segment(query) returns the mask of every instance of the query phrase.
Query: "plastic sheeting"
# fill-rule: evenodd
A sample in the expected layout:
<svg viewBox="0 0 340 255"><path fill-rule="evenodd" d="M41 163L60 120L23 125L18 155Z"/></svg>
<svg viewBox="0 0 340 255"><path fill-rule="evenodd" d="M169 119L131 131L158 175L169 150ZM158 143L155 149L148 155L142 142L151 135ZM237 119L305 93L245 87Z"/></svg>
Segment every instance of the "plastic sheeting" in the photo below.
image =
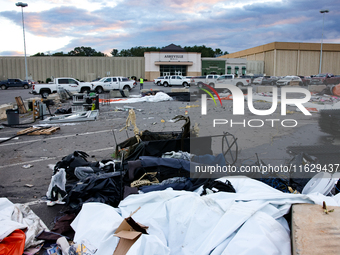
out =
<svg viewBox="0 0 340 255"><path fill-rule="evenodd" d="M44 230L49 231L45 224L43 222L27 205L23 204L14 204L6 198L0 198L0 240L4 239L7 236L17 229L25 230L26 238L25 245L25 249L31 246L37 245L44 242L35 240L35 236L39 233Z"/></svg>
<svg viewBox="0 0 340 255"><path fill-rule="evenodd" d="M288 213L292 203L313 203L322 204L322 201L326 201L327 205L338 205L336 198L326 197L318 193L307 195L283 193L261 182L248 178L229 178L237 193L219 192L200 197L201 190L194 192L168 190L135 195L131 195L121 202L118 210L107 205L96 203L85 204L72 225L76 233L74 241L79 242L85 239L97 247L100 255L112 254L118 242L118 238L112 235L123 219L128 216L139 207L142 207L133 216L134 220L149 227L148 232L150 236L142 236L131 248L128 254L174 254L178 255L205 254L215 255L220 254L291 254L290 231L287 223L283 216Z"/></svg>
<svg viewBox="0 0 340 255"><path fill-rule="evenodd" d="M167 94L163 92L159 92L155 95L145 96L144 97L136 98L120 99L115 101L114 100L110 100L110 102L111 104L116 103L132 103L151 102L156 102L169 101L174 99Z"/></svg>

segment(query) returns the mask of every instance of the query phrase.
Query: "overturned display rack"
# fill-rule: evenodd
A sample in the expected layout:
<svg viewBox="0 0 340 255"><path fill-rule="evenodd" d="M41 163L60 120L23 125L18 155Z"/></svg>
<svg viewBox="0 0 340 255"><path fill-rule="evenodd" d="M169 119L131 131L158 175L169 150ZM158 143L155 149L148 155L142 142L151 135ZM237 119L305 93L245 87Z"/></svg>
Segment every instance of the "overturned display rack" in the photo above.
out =
<svg viewBox="0 0 340 255"><path fill-rule="evenodd" d="M212 144L213 138L222 138L222 146L221 150L225 160L228 165L233 165L236 163L238 155L238 150L237 139L232 134L225 132L220 135L198 137L187 135L179 131L175 132L152 132L145 130L140 137L140 143L135 136L129 138L123 142L116 145L116 157L120 153L120 157L125 159L123 161L135 160L139 158L139 156L151 156L160 157L165 153L171 151L182 151L197 155L203 155L208 154L213 155Z"/></svg>
<svg viewBox="0 0 340 255"><path fill-rule="evenodd" d="M55 116L49 117L39 122L42 123L46 124L51 123L49 124L55 123L59 123L78 122L95 120L98 118L99 112L98 110L94 110L92 111L79 112L72 114L67 114L59 116Z"/></svg>

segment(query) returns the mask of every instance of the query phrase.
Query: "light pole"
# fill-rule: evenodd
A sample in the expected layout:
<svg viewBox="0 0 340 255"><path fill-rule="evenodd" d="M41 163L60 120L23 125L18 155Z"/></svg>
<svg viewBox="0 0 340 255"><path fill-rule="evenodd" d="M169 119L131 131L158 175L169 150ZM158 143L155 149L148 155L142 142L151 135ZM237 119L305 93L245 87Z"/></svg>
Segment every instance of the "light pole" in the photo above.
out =
<svg viewBox="0 0 340 255"><path fill-rule="evenodd" d="M323 14L323 18L322 33L321 46L320 55L320 59L319 70L319 74L321 73L322 59L322 54L323 38L324 22L324 14L329 12L330 11L326 9L324 10L320 10L320 13Z"/></svg>
<svg viewBox="0 0 340 255"><path fill-rule="evenodd" d="M28 83L27 63L26 53L26 49L25 36L24 21L23 8L28 6L28 4L26 3L19 2L15 4L17 5L15 6L21 7L22 13L22 18L23 30L24 46L25 62L25 78Z"/></svg>

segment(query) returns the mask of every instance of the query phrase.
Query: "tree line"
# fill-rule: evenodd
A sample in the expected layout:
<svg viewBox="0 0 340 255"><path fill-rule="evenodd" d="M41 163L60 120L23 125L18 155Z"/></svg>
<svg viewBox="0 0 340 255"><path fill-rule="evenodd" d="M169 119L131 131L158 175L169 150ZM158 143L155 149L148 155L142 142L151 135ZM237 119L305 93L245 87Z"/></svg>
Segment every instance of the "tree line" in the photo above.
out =
<svg viewBox="0 0 340 255"><path fill-rule="evenodd" d="M103 57L107 55L90 47L80 46L82 47L76 47L72 50L65 54L63 51L50 54L46 54L42 52L39 52L32 56L103 56ZM145 47L140 46L136 47L133 47L129 49L123 49L119 52L117 49L113 49L110 53L113 57L143 57L145 52L157 51L161 51L162 48L156 47ZM229 54L226 50L224 53L221 49L217 48L215 50L210 47L206 47L205 45L199 46L186 46L182 48L187 52L200 52L202 57L217 57L223 55Z"/></svg>

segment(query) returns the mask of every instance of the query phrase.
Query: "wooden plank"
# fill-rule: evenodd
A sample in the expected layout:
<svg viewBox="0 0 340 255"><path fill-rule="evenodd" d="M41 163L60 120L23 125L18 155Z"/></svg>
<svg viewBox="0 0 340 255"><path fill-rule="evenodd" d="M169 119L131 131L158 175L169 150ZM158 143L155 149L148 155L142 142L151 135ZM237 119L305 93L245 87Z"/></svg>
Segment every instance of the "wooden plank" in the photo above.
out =
<svg viewBox="0 0 340 255"><path fill-rule="evenodd" d="M33 128L31 127L17 132L17 135L27 134L28 135L49 135L57 131L58 130L60 130L60 127L52 127L47 129L43 129L39 130L41 128ZM34 131L35 130L37 131ZM30 132L32 133L29 133Z"/></svg>
<svg viewBox="0 0 340 255"><path fill-rule="evenodd" d="M15 98L19 111L20 114L23 114L27 113L27 110L24 104L21 96L17 97L15 97Z"/></svg>

